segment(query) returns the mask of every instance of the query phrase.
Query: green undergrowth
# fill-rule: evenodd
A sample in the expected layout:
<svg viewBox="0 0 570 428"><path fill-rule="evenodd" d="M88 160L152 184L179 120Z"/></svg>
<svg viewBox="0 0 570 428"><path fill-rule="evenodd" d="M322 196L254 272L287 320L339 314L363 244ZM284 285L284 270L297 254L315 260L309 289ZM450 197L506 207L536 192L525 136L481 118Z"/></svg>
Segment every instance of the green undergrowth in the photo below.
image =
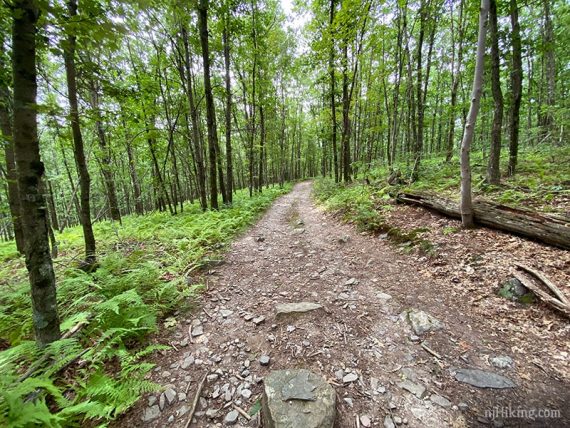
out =
<svg viewBox="0 0 570 428"><path fill-rule="evenodd" d="M421 235L429 230L422 228L418 228L410 230L405 230L389 224L384 214L394 208L390 203L391 197L387 188L382 188L355 183L350 185L336 184L332 179L320 179L315 182L314 193L315 197L327 209L340 215L344 221L355 224L360 230L378 234L383 234L394 243L409 251L416 248L425 253L430 254L433 250L432 244Z"/></svg>
<svg viewBox="0 0 570 428"><path fill-rule="evenodd" d="M546 211L557 212L565 210L558 206L558 200L570 197L570 145L560 147L550 146L538 148L526 148L519 153L516 173L514 177L507 177L508 156L504 153L501 161L502 183L497 186L487 184L485 180L487 165L487 155L479 151L473 152L471 156L473 192L474 196L509 205L522 205ZM422 160L419 178L416 182L409 184L412 165L398 164L397 168L404 183L397 188L391 189L392 193L399 191L422 191L435 193L454 199L458 199L460 186L460 165L457 157L447 163L444 157L437 156ZM385 166L377 166L368 170L362 177L366 176L376 186L385 187L389 169Z"/></svg>
<svg viewBox="0 0 570 428"><path fill-rule="evenodd" d="M202 286L187 279L188 275L219 257L228 242L255 221L274 199L290 189L269 189L250 199L245 192L237 192L233 206L203 213L196 204L185 206L184 212L175 216L165 213L153 213L143 216L126 216L121 226L110 222L99 222L94 226L98 247L99 267L94 273L87 273L77 268L83 249L81 228L71 228L56 236L60 254L54 264L57 280L58 305L63 334L82 324L77 334L53 343L43 350L37 348L33 339L29 286L23 259L17 255L13 243L0 244L0 361L0 426L20 427L43 426L60 426L105 425L132 406L142 394L160 387L144 378L153 366L144 358L165 346L148 345L148 335L158 330L159 323L166 319L165 325L177 324L175 318L166 318L175 312L187 309ZM27 371L33 374L22 380Z"/></svg>
<svg viewBox="0 0 570 428"><path fill-rule="evenodd" d="M442 156L428 159L423 159L419 177L416 182L410 183L411 165L399 164L396 169L400 172L402 183L394 186L388 185L389 170L386 166L375 166L365 170L362 165L355 165L362 173L350 184L337 184L330 178L319 179L315 182L314 193L316 198L326 209L338 213L345 221L354 223L360 230L385 234L390 240L406 249L418 248L427 255L434 252L433 246L424 236L424 228L406 229L395 227L386 220L386 212L394 209L393 198L400 191L419 191L435 193L445 197L458 200L460 185L460 167L457 158L447 163ZM491 186L485 183L486 159L481 152L472 153L473 189L475 196L509 205L530 207L543 211L559 212L565 209L564 200L570 198L570 146L525 150L520 153L517 172L514 177L502 177L500 186ZM446 228L441 232L446 235L457 232L456 228ZM507 170L506 157L500 166L503 172Z"/></svg>

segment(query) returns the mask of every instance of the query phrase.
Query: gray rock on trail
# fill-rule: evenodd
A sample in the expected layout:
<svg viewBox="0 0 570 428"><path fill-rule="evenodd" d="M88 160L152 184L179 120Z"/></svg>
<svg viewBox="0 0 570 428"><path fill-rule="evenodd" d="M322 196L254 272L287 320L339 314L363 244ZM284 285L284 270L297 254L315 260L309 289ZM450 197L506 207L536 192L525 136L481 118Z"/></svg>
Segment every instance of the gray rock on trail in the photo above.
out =
<svg viewBox="0 0 570 428"><path fill-rule="evenodd" d="M406 390L416 396L417 398L422 399L426 396L427 391L425 387L423 385L412 382L409 380L405 380L397 384L399 387Z"/></svg>
<svg viewBox="0 0 570 428"><path fill-rule="evenodd" d="M360 421L360 422L363 427L367 428L371 427L371 421L370 417L366 415L363 415L359 417Z"/></svg>
<svg viewBox="0 0 570 428"><path fill-rule="evenodd" d="M201 324L193 327L191 331L191 335L194 337L197 337L203 335L203 327Z"/></svg>
<svg viewBox="0 0 570 428"><path fill-rule="evenodd" d="M490 358L490 361L493 366L502 369L510 368L512 367L514 363L511 357L502 355Z"/></svg>
<svg viewBox="0 0 570 428"><path fill-rule="evenodd" d="M223 309L218 313L224 318L228 318L234 312L231 310Z"/></svg>
<svg viewBox="0 0 570 428"><path fill-rule="evenodd" d="M349 383L354 382L357 380L358 380L358 375L355 373L347 373L342 379L344 384L345 383Z"/></svg>
<svg viewBox="0 0 570 428"><path fill-rule="evenodd" d="M177 394L175 390L171 388L168 388L164 393L165 396L168 404L169 405L173 404L176 400L177 398Z"/></svg>
<svg viewBox="0 0 570 428"><path fill-rule="evenodd" d="M161 412L159 406L157 405L152 405L154 406L147 407L144 412L142 418L141 418L143 422L149 422L159 417Z"/></svg>
<svg viewBox="0 0 570 428"><path fill-rule="evenodd" d="M253 323L256 325L259 325L265 322L265 318L264 316L260 316L253 319Z"/></svg>
<svg viewBox="0 0 570 428"><path fill-rule="evenodd" d="M319 309L323 309L323 306L317 303L309 302L299 302L295 303L290 303L278 304L276 307L276 318L283 317L289 315L296 315L305 313Z"/></svg>
<svg viewBox="0 0 570 428"><path fill-rule="evenodd" d="M423 311L417 310L412 310L408 312L408 319L416 335L420 336L430 331L442 329L443 327L442 323L439 320Z"/></svg>
<svg viewBox="0 0 570 428"><path fill-rule="evenodd" d="M390 415L386 415L385 419L384 420L384 425L383 423L384 428L396 428L395 424Z"/></svg>
<svg viewBox="0 0 570 428"><path fill-rule="evenodd" d="M330 428L334 427L336 395L334 389L327 383L323 377L305 369L292 369L271 372L264 380L263 403L262 411L264 427L271 428Z"/></svg>
<svg viewBox="0 0 570 428"><path fill-rule="evenodd" d="M190 410L190 409L187 405L183 404L176 412L176 415L179 417L186 415Z"/></svg>
<svg viewBox="0 0 570 428"><path fill-rule="evenodd" d="M270 362L270 357L266 355L262 355L259 360L260 365L264 366L268 366Z"/></svg>
<svg viewBox="0 0 570 428"><path fill-rule="evenodd" d="M517 386L512 380L504 376L489 372L477 369L456 369L455 379L461 382L466 383L479 388L491 388L498 389L513 388Z"/></svg>
<svg viewBox="0 0 570 428"><path fill-rule="evenodd" d="M205 414L208 419L213 419L217 417L218 413L218 409L209 408L211 409L207 409Z"/></svg>
<svg viewBox="0 0 570 428"><path fill-rule="evenodd" d="M239 416L239 414L236 410L232 410L225 416L224 421L224 425L228 426L236 424Z"/></svg>
<svg viewBox="0 0 570 428"><path fill-rule="evenodd" d="M432 394L430 397L430 401L444 408L450 408L453 404L447 399L446 398L436 394Z"/></svg>
<svg viewBox="0 0 570 428"><path fill-rule="evenodd" d="M184 359L180 367L185 370L187 369L194 364L195 360L193 356L190 355Z"/></svg>

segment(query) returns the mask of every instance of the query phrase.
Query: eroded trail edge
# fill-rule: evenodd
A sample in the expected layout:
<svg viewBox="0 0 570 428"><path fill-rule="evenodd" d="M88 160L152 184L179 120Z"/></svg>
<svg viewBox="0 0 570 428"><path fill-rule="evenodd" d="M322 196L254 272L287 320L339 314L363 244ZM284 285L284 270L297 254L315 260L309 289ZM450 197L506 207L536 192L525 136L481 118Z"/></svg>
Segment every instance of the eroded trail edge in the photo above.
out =
<svg viewBox="0 0 570 428"><path fill-rule="evenodd" d="M359 233L352 226L342 224L316 206L311 197L311 182L297 184L291 193L280 198L255 226L232 245L223 263L207 276L208 291L204 293L200 309L179 321L170 343L175 347L161 357L152 378L165 387L164 392L145 397L134 410L118 423L122 426L187 426L194 398L201 379L206 376L191 426L259 426L258 416L244 417L261 397L264 377L273 369L306 368L323 376L335 388L337 395L337 423L339 427L363 426L384 426L405 425L413 427L471 426L483 423L523 426L564 426L568 421L565 405L570 400L568 382L539 369L540 361L518 361L500 339L500 331L494 330L482 319L461 310L440 285L421 276L416 261L398 253L388 244L376 237ZM513 419L498 411L513 408L560 410L556 419ZM276 317L276 304L314 301L323 307L296 317ZM504 389L481 388L467 383L474 374L479 382L498 382Z"/></svg>

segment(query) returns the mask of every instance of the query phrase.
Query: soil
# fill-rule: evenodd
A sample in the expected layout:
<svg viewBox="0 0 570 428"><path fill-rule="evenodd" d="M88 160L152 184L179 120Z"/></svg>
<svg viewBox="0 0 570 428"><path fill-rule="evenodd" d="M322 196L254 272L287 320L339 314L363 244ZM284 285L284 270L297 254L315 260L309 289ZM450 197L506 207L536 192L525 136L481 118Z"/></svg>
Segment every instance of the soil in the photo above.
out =
<svg viewBox="0 0 570 428"><path fill-rule="evenodd" d="M508 278L513 260L539 268L569 293L570 253L487 229L459 230L459 223L415 207L395 207L389 220L403 228L426 228L421 236L434 245L427 254L392 244L385 237L360 232L319 208L312 199L310 182L297 183L292 192L280 198L254 227L232 244L222 264L204 274L207 287L193 313L177 315L177 326L163 329L154 341L173 345L171 350L156 356L152 380L183 394L164 407L158 418L143 423L142 416L159 393L140 400L131 411L114 423L118 426L159 426L186 427L198 384L205 375L212 375L205 381L191 427L222 426L225 415L236 407L248 413L261 396L264 378L272 369L307 368L322 375L337 391L337 427L366 426L356 420L366 415L374 426L383 426L386 416L408 427L535 426L558 427L570 426L569 321L540 303L525 305L496 296L498 285ZM506 376L517 385L513 389L483 389L459 382L453 377L456 368L477 368ZM443 323L443 328L416 337L405 315L410 309L423 310ZM292 318L275 319L275 305L303 301L320 303L325 308ZM406 379L427 389L420 399L397 384ZM515 363L504 370L491 365L490 358L508 355ZM248 421L241 415L235 426L260 426L259 413ZM430 399L434 393L452 402L445 408ZM201 323L205 334L193 338L190 333L193 325ZM227 402L223 394L213 398L226 383L232 397ZM184 370L180 364L191 355L195 363ZM344 383L342 377L351 372L358 380ZM268 367L258 363L261 356L271 356ZM250 317L266 317L258 326ZM550 412L551 417L538 417L539 410ZM249 398L238 393L246 388L252 392Z"/></svg>

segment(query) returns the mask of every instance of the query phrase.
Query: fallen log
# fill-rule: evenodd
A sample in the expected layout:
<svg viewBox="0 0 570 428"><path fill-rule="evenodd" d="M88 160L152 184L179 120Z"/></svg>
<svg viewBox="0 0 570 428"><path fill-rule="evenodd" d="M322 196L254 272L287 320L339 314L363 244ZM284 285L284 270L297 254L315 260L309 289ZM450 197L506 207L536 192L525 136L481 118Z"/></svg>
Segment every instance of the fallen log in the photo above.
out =
<svg viewBox="0 0 570 428"><path fill-rule="evenodd" d="M475 222L482 225L516 234L522 236L565 249L570 249L570 218L559 215L546 214L523 208L516 208L488 201L476 200L473 204ZM461 218L458 202L425 193L411 193L407 192L396 195L396 201L425 207L455 218Z"/></svg>

